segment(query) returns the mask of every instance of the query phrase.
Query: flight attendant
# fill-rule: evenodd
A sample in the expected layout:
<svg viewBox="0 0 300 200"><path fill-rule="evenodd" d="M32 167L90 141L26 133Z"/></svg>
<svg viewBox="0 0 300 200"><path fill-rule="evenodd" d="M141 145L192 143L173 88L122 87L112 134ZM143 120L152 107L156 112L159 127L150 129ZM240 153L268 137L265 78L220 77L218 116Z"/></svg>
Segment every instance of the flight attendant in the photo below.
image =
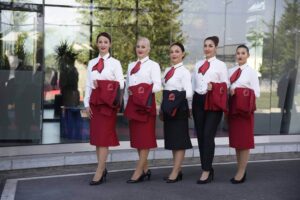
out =
<svg viewBox="0 0 300 200"><path fill-rule="evenodd" d="M84 100L84 104L86 108L86 112L90 119L90 144L96 146L96 151L98 162L98 164L95 175L89 185L97 185L104 182L107 174L106 165L107 155L108 157L109 146L118 146L119 142L116 133L116 127L117 111L120 104L119 90L124 88L124 79L120 62L111 56L109 52L111 45L111 37L107 32L102 32L97 37L96 44L99 51L98 57L89 61L88 66L87 73L86 88Z"/></svg>
<svg viewBox="0 0 300 200"><path fill-rule="evenodd" d="M247 60L250 56L248 47L244 45L239 45L236 50L236 58L238 65L234 67L229 70L229 75L231 84L230 89L229 114L228 117L229 133L229 137L230 147L235 148L238 168L235 176L231 179L231 183L236 184L243 183L246 179L246 169L249 157L250 149L254 149L254 112L256 108L255 104L256 98L260 97L260 91L258 75L256 71L247 64Z"/></svg>
<svg viewBox="0 0 300 200"><path fill-rule="evenodd" d="M136 53L138 60L129 64L127 74L125 94L124 98L125 104L125 109L124 114L129 120L129 126L131 147L137 149L139 158L136 168L131 178L126 183L135 183L143 181L147 177L149 181L151 176L151 172L148 168L147 160L150 148L157 148L155 130L156 114L155 93L161 90L161 73L159 64L149 58L150 46L150 40L144 37L138 39L136 46Z"/></svg>
<svg viewBox="0 0 300 200"><path fill-rule="evenodd" d="M195 65L192 77L192 83L194 92L192 105L192 109L195 127L197 135L202 171L201 178L197 180L197 184L205 184L211 182L214 176L214 171L212 167L212 164L214 156L215 144L214 139L216 135L217 128L221 120L223 111L226 110L227 86L229 84L227 68L225 63L216 58L216 53L219 40L216 36L205 38L204 43L204 49L205 59L198 62ZM221 101L212 101L215 99L207 100L211 96L220 96ZM216 95L208 95L212 93L216 93ZM221 94L218 94L219 90Z"/></svg>
<svg viewBox="0 0 300 200"><path fill-rule="evenodd" d="M169 176L165 179L166 183L174 183L178 181L182 180L183 175L181 171L181 166L184 159L185 154L185 150L192 148L192 146L189 134L188 119L191 114L191 105L193 93L192 88L191 79L191 75L189 71L183 64L183 59L185 55L185 51L184 47L181 43L177 42L170 45L170 55L171 67L169 67L165 70L162 81L164 89L163 92L163 97L160 114L164 122L164 130L165 148L171 150L172 150L174 163L172 171Z"/></svg>

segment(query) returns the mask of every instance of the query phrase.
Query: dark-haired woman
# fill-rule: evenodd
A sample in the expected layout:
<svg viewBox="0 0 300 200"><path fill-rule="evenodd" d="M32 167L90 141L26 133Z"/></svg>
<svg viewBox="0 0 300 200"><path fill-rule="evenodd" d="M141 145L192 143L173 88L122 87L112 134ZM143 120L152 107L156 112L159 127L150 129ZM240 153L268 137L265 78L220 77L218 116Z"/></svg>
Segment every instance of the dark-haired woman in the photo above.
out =
<svg viewBox="0 0 300 200"><path fill-rule="evenodd" d="M118 107L120 103L119 101L120 97L118 97L119 90L124 88L124 79L120 62L111 56L109 52L111 45L111 37L107 32L102 32L97 37L96 44L99 51L99 56L89 61L88 65L85 96L84 100L84 104L86 108L86 112L90 119L90 144L96 146L96 151L98 163L97 169L92 181L91 180L90 185L97 185L104 182L107 174L106 165L107 155L108 157L109 146L118 146L119 142L116 133L116 118Z"/></svg>
<svg viewBox="0 0 300 200"><path fill-rule="evenodd" d="M148 181L151 176L151 172L148 168L148 157L150 149L157 147L155 130L156 116L156 112L155 93L161 90L161 73L159 64L149 58L150 48L150 42L148 38L140 37L137 42L135 50L138 60L129 64L127 73L126 86L124 97L125 110L124 114L129 120L130 142L132 148L136 148L139 156L139 159L135 171L127 183L137 183L142 181L147 177Z"/></svg>
<svg viewBox="0 0 300 200"><path fill-rule="evenodd" d="M216 58L216 53L219 40L216 36L205 38L204 43L204 49L205 59L196 63L192 78L192 82L194 93L192 107L195 128L197 135L202 171L201 178L197 180L197 184L205 184L211 182L214 176L214 171L212 167L212 164L214 156L215 144L214 140L217 132L217 128L221 120L224 109L226 110L226 97L227 85L229 84L227 67L224 62L221 61ZM208 94L212 92L216 94L212 96L219 95L223 97L222 99L221 105L213 104L214 102L210 100L207 100ZM219 90L222 93L218 94Z"/></svg>
<svg viewBox="0 0 300 200"><path fill-rule="evenodd" d="M257 72L247 64L247 60L250 55L248 47L244 45L239 45L236 50L236 60L238 65L234 67L229 70L230 84L231 82L230 90L229 113L228 119L229 127L229 139L230 147L235 148L236 152L237 164L237 171L235 175L231 180L231 183L236 184L243 183L246 179L246 169L249 157L250 149L254 149L254 112L256 108L256 98L260 96L260 92L258 76Z"/></svg>
<svg viewBox="0 0 300 200"><path fill-rule="evenodd" d="M183 175L181 171L181 166L184 159L185 150L192 148L189 134L188 119L190 115L192 95L193 95L191 80L191 75L189 71L183 64L183 59L185 55L185 51L184 47L181 43L177 42L170 45L170 55L171 67L166 68L162 81L164 89L160 115L163 115L164 126L164 130L165 148L171 150L173 154L173 160L174 162L172 171L169 176L165 179L167 183L174 183L181 180Z"/></svg>

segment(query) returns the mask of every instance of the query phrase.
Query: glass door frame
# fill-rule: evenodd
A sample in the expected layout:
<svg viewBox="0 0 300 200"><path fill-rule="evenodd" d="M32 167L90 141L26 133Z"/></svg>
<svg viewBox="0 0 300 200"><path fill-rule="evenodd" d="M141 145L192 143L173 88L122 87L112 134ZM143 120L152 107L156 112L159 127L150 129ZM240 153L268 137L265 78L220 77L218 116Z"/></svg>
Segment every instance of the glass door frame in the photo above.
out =
<svg viewBox="0 0 300 200"><path fill-rule="evenodd" d="M36 54L36 63L40 63L42 71L44 71L44 7L43 5L26 3L16 3L0 2L0 14L2 10L14 11L33 12L37 13L37 32L40 33L40 41L38 42L38 46ZM1 14L0 16L1 18Z"/></svg>
<svg viewBox="0 0 300 200"><path fill-rule="evenodd" d="M0 22L1 20L1 12L4 11L16 11L25 12L36 13L37 21L36 26L36 30L39 35L39 37L37 40L37 47L35 52L32 52L35 54L35 58L34 62L40 64L40 68L39 73L41 73L42 79L40 85L41 83L41 91L35 91L40 93L41 97L40 108L41 115L40 116L40 131L41 129L40 143L38 144L41 144L43 137L42 130L43 132L43 110L44 100L43 96L44 86L44 78L45 80L44 73L45 69L44 54L44 35L45 37L44 28L44 13L45 13L43 4L26 3L4 2L0 2ZM0 52L2 56L2 52L2 46ZM1 25L0 27L0 32L1 30Z"/></svg>

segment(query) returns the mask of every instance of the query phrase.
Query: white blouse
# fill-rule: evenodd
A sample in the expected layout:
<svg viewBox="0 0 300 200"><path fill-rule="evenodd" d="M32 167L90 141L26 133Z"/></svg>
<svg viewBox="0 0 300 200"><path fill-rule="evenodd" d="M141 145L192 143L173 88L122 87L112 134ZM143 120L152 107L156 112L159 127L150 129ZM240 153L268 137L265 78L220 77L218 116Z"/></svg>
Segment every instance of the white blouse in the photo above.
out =
<svg viewBox="0 0 300 200"><path fill-rule="evenodd" d="M209 68L203 76L202 73L198 73L199 68L202 66L205 61L205 60L198 61L195 65L194 70L192 76L192 83L193 91L197 92L199 94L206 94L207 92L207 84L211 82L220 83L225 82L229 87L228 71L226 66L225 63L219 60L215 57L213 57L207 60L210 64Z"/></svg>
<svg viewBox="0 0 300 200"><path fill-rule="evenodd" d="M230 86L230 89L234 89L238 87L245 88L253 89L256 97L259 97L260 95L260 89L259 84L258 73L246 63L247 64L245 64L241 66L236 66L229 69L229 77L240 67L242 71L239 78Z"/></svg>
<svg viewBox="0 0 300 200"><path fill-rule="evenodd" d="M141 60L136 61L129 64L128 67L127 75L126 80L126 87L124 95L124 103L125 107L127 105L128 97L128 87L140 84L141 83L153 84L153 88L152 91L153 93L157 92L161 90L161 72L159 64L153 61L147 56ZM130 74L131 71L135 66L138 61L141 61L141 65L139 71L131 75Z"/></svg>
<svg viewBox="0 0 300 200"><path fill-rule="evenodd" d="M188 69L186 69L182 62L175 65L174 64L175 70L175 71L172 77L165 83L165 76L169 71L172 68L170 67L166 68L162 78L162 82L163 84L164 90L171 90L186 91L186 98L188 101L189 107L191 110L191 105L193 93L191 79L191 75Z"/></svg>
<svg viewBox="0 0 300 200"><path fill-rule="evenodd" d="M89 61L87 71L86 87L84 101L84 105L85 107L89 107L89 103L90 97L92 90L93 89L95 88L93 82L95 80L107 80L118 81L120 85L120 89L124 89L124 78L120 61L112 57L110 57L109 53L104 56L103 55L104 63L104 68L100 74L97 70L92 71L93 68L98 62L101 57L99 53L98 57L93 59Z"/></svg>

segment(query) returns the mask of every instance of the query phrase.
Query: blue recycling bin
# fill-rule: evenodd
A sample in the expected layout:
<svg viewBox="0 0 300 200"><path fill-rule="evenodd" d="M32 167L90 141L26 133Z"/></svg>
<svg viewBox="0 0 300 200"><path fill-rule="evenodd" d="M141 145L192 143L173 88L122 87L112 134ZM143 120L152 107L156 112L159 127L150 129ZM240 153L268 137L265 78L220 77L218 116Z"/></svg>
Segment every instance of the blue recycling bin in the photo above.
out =
<svg viewBox="0 0 300 200"><path fill-rule="evenodd" d="M62 107L62 111L60 127L61 131L61 137L65 139L82 140L89 140L89 119L84 117L82 117L81 112L85 109L81 107Z"/></svg>

